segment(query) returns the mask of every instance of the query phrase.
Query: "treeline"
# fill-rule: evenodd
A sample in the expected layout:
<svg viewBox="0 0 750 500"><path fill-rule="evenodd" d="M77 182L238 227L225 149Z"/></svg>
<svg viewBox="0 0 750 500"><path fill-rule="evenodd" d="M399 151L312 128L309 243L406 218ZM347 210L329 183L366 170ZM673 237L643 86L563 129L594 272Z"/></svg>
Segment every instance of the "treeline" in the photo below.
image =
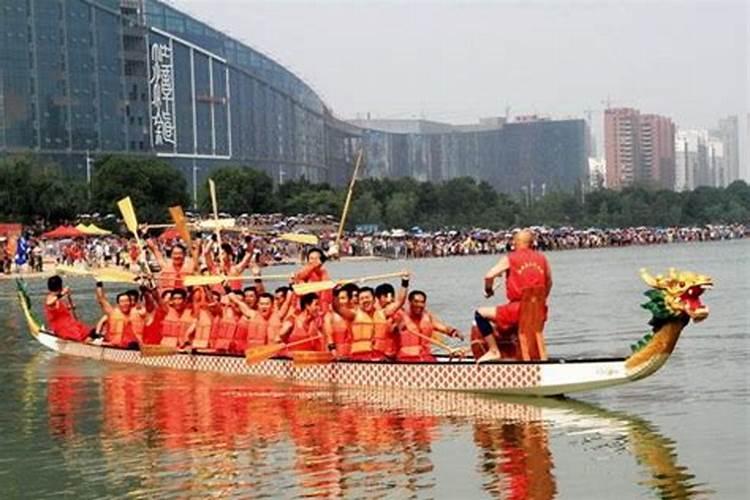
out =
<svg viewBox="0 0 750 500"><path fill-rule="evenodd" d="M357 182L349 217L349 225L374 224L384 228L420 226L424 229L482 227L493 229L524 225L621 227L634 226L663 226L696 224L750 222L750 187L744 181L736 181L726 188L702 187L690 192L676 192L635 187L620 191L600 190L587 193L550 193L536 199L516 199L496 191L487 182L477 182L470 178L459 178L439 183L419 182L409 178L393 179L367 179ZM161 159L114 156L100 158L95 164L91 187L80 180L64 176L58 166L28 156L7 158L0 160L0 218L7 221L56 223L73 220L80 213L118 214L115 201L127 195L131 196L141 219L150 222L163 222L167 217L166 207L177 204L191 206L187 183L182 173ZM275 186L268 174L249 168L227 167L213 170L210 175L217 185L220 210L231 214L280 212L289 215L310 213L340 215L346 195L346 189L299 180ZM199 210L207 215L211 205L206 181L198 190Z"/></svg>

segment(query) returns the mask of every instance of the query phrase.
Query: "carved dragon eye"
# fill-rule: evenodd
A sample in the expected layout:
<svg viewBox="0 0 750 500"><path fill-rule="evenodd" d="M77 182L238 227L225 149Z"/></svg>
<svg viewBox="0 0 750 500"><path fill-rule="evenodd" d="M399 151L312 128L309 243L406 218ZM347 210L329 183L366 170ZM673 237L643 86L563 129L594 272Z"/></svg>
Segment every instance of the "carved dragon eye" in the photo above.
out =
<svg viewBox="0 0 750 500"><path fill-rule="evenodd" d="M685 287L685 283L684 281L680 281L679 283L679 287L681 288Z"/></svg>

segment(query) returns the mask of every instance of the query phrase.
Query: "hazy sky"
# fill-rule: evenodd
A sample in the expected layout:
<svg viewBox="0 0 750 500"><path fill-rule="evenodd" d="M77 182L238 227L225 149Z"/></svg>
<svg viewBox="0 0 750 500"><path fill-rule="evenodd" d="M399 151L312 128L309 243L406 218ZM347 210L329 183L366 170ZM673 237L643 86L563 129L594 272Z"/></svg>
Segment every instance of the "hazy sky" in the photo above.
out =
<svg viewBox="0 0 750 500"><path fill-rule="evenodd" d="M340 118L352 118L368 112L379 118L421 117L458 123L474 122L480 116L503 115L508 105L512 114L542 114L554 117L583 116L586 109L594 110L594 121L601 122L600 110L609 96L613 106L631 106L672 117L679 127L711 128L722 115L739 114L744 124L748 111L748 1L744 0L688 1L582 0L508 0L483 2L441 1L338 1L172 0L173 4L269 55L307 81Z"/></svg>

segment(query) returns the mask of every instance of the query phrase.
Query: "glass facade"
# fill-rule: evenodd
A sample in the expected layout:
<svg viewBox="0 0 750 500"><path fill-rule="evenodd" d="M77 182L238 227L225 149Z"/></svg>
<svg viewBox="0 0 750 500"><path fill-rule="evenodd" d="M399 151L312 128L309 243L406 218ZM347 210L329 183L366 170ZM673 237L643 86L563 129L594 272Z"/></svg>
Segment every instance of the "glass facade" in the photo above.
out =
<svg viewBox="0 0 750 500"><path fill-rule="evenodd" d="M466 130L442 124L420 125L401 133L339 121L306 82L263 54L158 0L0 0L0 154L30 151L50 157L76 175L83 175L87 150L95 156L110 153L155 154L173 163L191 180L201 182L216 167L232 164L264 170L277 182L303 177L311 181L345 185L349 180L356 151L362 145L366 152L365 173L374 177L407 176L436 181L464 175L487 180L509 193L532 184L569 190L586 175L585 127L581 120L512 124L489 130Z"/></svg>

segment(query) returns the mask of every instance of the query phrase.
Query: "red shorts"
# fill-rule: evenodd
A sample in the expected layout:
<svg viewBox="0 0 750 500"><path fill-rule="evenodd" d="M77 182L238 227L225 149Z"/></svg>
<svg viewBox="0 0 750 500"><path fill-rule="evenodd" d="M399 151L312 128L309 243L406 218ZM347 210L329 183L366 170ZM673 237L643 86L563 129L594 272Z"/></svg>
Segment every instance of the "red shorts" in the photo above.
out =
<svg viewBox="0 0 750 500"><path fill-rule="evenodd" d="M495 324L498 335L509 334L514 333L517 329L520 320L521 302L510 302L510 303L496 306ZM547 317L547 308L545 305L544 312L545 322Z"/></svg>
<svg viewBox="0 0 750 500"><path fill-rule="evenodd" d="M517 328L520 318L520 302L511 302L507 304L498 305L496 308L495 319L495 325L498 335L507 334L513 331Z"/></svg>

